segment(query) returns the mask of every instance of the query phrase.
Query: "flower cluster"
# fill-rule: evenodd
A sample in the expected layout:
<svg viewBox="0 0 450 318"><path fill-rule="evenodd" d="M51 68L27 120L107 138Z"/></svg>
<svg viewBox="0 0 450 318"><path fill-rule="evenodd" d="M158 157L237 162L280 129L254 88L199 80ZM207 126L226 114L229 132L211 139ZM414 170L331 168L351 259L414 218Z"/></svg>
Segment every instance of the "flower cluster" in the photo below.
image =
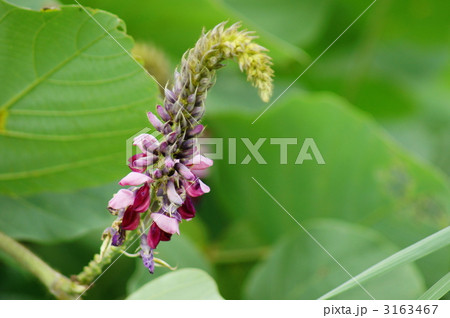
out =
<svg viewBox="0 0 450 318"><path fill-rule="evenodd" d="M119 190L109 202L107 209L118 218L105 232L103 236L111 238L111 245L120 246L126 239L126 233L137 229L141 236L141 241L139 255L150 272L154 271L155 262L163 265L163 262L154 258L153 251L161 241L169 241L172 235L179 232L179 224L183 220L189 220L195 217L196 211L192 199L209 192L210 188L199 179L203 171L213 164L212 160L202 155L198 146L197 137L204 131L204 126L199 123L205 111L204 103L207 92L215 82L215 71L223 66L222 61L236 57L241 69L247 73L248 80L257 87L263 100L267 100L271 96L273 71L270 67L270 59L265 53L264 48L252 42L254 38L249 31L239 31L239 23L225 29L225 23L221 23L212 30L202 36L193 48L184 54L179 70L175 71L173 87L165 89L164 105L157 105L156 113L148 112L148 119L161 138L148 134L142 134L134 139L134 144L142 151L129 159L130 173L118 183L129 188Z"/></svg>

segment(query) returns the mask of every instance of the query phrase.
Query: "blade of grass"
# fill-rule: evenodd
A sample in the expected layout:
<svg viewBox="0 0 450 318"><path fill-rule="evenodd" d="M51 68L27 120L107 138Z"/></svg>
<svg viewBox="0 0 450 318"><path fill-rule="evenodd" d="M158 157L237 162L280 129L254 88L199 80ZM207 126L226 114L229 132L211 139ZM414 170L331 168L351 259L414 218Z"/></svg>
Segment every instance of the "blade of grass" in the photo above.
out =
<svg viewBox="0 0 450 318"><path fill-rule="evenodd" d="M443 297L446 293L450 291L450 272L449 272L437 282L422 295L417 299L422 300L438 300Z"/></svg>
<svg viewBox="0 0 450 318"><path fill-rule="evenodd" d="M413 244L383 260L354 277L354 279L349 280L322 296L318 299L328 299L341 293L357 285L357 282L361 283L386 272L398 266L414 261L446 246L450 243L450 226L449 226Z"/></svg>

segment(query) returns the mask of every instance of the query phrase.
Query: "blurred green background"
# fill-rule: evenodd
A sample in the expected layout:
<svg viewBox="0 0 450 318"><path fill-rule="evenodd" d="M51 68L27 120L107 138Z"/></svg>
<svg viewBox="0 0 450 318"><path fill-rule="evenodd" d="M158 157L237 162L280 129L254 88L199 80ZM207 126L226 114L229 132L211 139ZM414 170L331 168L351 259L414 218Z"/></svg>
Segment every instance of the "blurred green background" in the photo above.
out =
<svg viewBox="0 0 450 318"><path fill-rule="evenodd" d="M258 165L253 158L248 165L239 164L248 153L238 139L237 164L233 165L217 159L206 180L213 190L199 201L197 219L181 224L182 235L160 245L158 256L177 268L193 267L205 270L216 280L221 294L225 299L315 299L349 278L253 180L258 181L354 275L395 252L449 225L450 195L448 176L450 169L450 78L448 16L444 1L411 0L407 1L378 0L260 119L251 124L268 105L261 102L234 62L218 72L217 85L209 93L205 120L208 136L225 138L225 159L228 138L249 138L253 143L259 138L299 138L300 144L289 146L288 164L280 165L278 147L267 142L260 148L267 165ZM275 98L373 2L356 0L337 1L325 0L228 0L156 1L82 0L80 4L117 14L125 23L127 32L138 42L146 42L158 51L165 69L157 71L171 74L184 52L195 44L204 26L207 30L226 19L231 23L239 21L260 36L259 42L270 50L275 70ZM101 231L114 220L104 207L117 187L114 182L126 172L124 139L146 126L144 111L154 109L153 100L144 102L145 93L156 95L156 87L140 74L134 91L124 87L122 104L136 102L140 106L114 116L127 116L122 125L121 136L103 140L105 151L114 152L111 157L81 175L76 171L65 174L63 183L58 174L35 181L0 179L0 230L20 240L61 272L68 275L78 273L99 248ZM403 266L364 285L377 299L416 298L450 270L450 251L446 248L415 263ZM147 282L169 271L160 267L152 277L137 260L121 257L85 296L89 299L121 299ZM52 298L31 275L17 268L8 257L0 253L0 299L33 299ZM306 161L301 165L293 164L304 138L313 138L327 164ZM340 296L344 298L368 298L364 291L355 288ZM86 110L96 105L87 97L80 97ZM36 8L38 2L10 0L15 3ZM51 144L48 151L58 155L64 147ZM5 164L0 172L11 172L11 165ZM111 42L111 51L120 52L111 39L104 39ZM2 136L0 143L12 144L8 137ZM2 146L2 161L12 160L5 154ZM33 149L26 155L33 156Z"/></svg>

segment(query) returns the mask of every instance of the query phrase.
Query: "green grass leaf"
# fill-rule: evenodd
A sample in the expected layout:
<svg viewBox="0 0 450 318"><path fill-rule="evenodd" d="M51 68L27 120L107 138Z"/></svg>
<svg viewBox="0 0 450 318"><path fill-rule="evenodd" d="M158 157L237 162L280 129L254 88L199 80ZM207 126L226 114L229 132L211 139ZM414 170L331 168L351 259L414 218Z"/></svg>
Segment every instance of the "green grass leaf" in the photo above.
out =
<svg viewBox="0 0 450 318"><path fill-rule="evenodd" d="M252 271L246 286L246 296L250 299L313 299L318 297L333 286L348 279L349 275L298 226L295 234L289 235L276 245L268 259L259 265ZM393 253L398 249L378 233L365 227L329 219L309 222L304 225L313 237L351 274L355 274ZM338 295L337 299L372 299L370 295L377 299L409 299L418 297L425 290L422 276L415 266L407 265L389 273L377 280L373 280L362 284L369 294L358 286L343 294Z"/></svg>
<svg viewBox="0 0 450 318"><path fill-rule="evenodd" d="M354 279L348 281L320 297L320 299L327 299L335 296L357 285L356 280L361 284L371 279L402 265L407 264L445 247L450 244L450 227L446 227L438 232L394 254L355 276Z"/></svg>
<svg viewBox="0 0 450 318"><path fill-rule="evenodd" d="M440 299L447 294L450 290L450 272L449 272L437 282L422 295L417 299L422 300L438 300Z"/></svg>
<svg viewBox="0 0 450 318"><path fill-rule="evenodd" d="M157 300L161 299L168 300L190 300L223 299L219 293L216 284L212 278L202 270L196 269L181 269L164 275L148 283L126 298L129 300Z"/></svg>
<svg viewBox="0 0 450 318"><path fill-rule="evenodd" d="M155 83L100 26L79 7L69 6L56 10L37 12L16 7L0 1L0 66L5 79L0 88L0 146L2 150L2 159L0 163L0 193L22 195L45 191L73 190L102 184L115 180L126 171L125 140L147 126L145 111L155 106L159 92ZM90 10L95 19L127 50L132 49L133 41L125 32L125 25L118 17L104 11Z"/></svg>

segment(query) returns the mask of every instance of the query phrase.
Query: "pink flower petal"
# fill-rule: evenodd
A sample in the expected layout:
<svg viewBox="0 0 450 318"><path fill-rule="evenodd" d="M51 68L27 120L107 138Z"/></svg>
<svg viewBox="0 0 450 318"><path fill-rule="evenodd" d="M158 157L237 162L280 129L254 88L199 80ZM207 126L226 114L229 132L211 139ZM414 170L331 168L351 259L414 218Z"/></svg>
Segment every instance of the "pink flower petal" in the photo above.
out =
<svg viewBox="0 0 450 318"><path fill-rule="evenodd" d="M172 234L176 233L179 234L179 222L174 218L169 217L163 214L157 213L153 213L152 212L151 217L160 229L167 233Z"/></svg>
<svg viewBox="0 0 450 318"><path fill-rule="evenodd" d="M174 183L172 180L169 180L167 184L167 195L170 201L178 205L182 205L183 204L183 200L182 199L176 191Z"/></svg>
<svg viewBox="0 0 450 318"><path fill-rule="evenodd" d="M210 159L201 155L195 155L192 160L187 164L191 170L203 170L208 168L213 165L213 160Z"/></svg>
<svg viewBox="0 0 450 318"><path fill-rule="evenodd" d="M122 179L119 183L119 185L124 186L136 186L140 185L144 183L149 183L153 182L153 179L146 175L142 173L136 172L130 172L129 174Z"/></svg>
<svg viewBox="0 0 450 318"><path fill-rule="evenodd" d="M126 208L134 203L134 199L135 195L132 191L126 189L122 189L117 192L109 202L107 207L114 210L118 210Z"/></svg>

